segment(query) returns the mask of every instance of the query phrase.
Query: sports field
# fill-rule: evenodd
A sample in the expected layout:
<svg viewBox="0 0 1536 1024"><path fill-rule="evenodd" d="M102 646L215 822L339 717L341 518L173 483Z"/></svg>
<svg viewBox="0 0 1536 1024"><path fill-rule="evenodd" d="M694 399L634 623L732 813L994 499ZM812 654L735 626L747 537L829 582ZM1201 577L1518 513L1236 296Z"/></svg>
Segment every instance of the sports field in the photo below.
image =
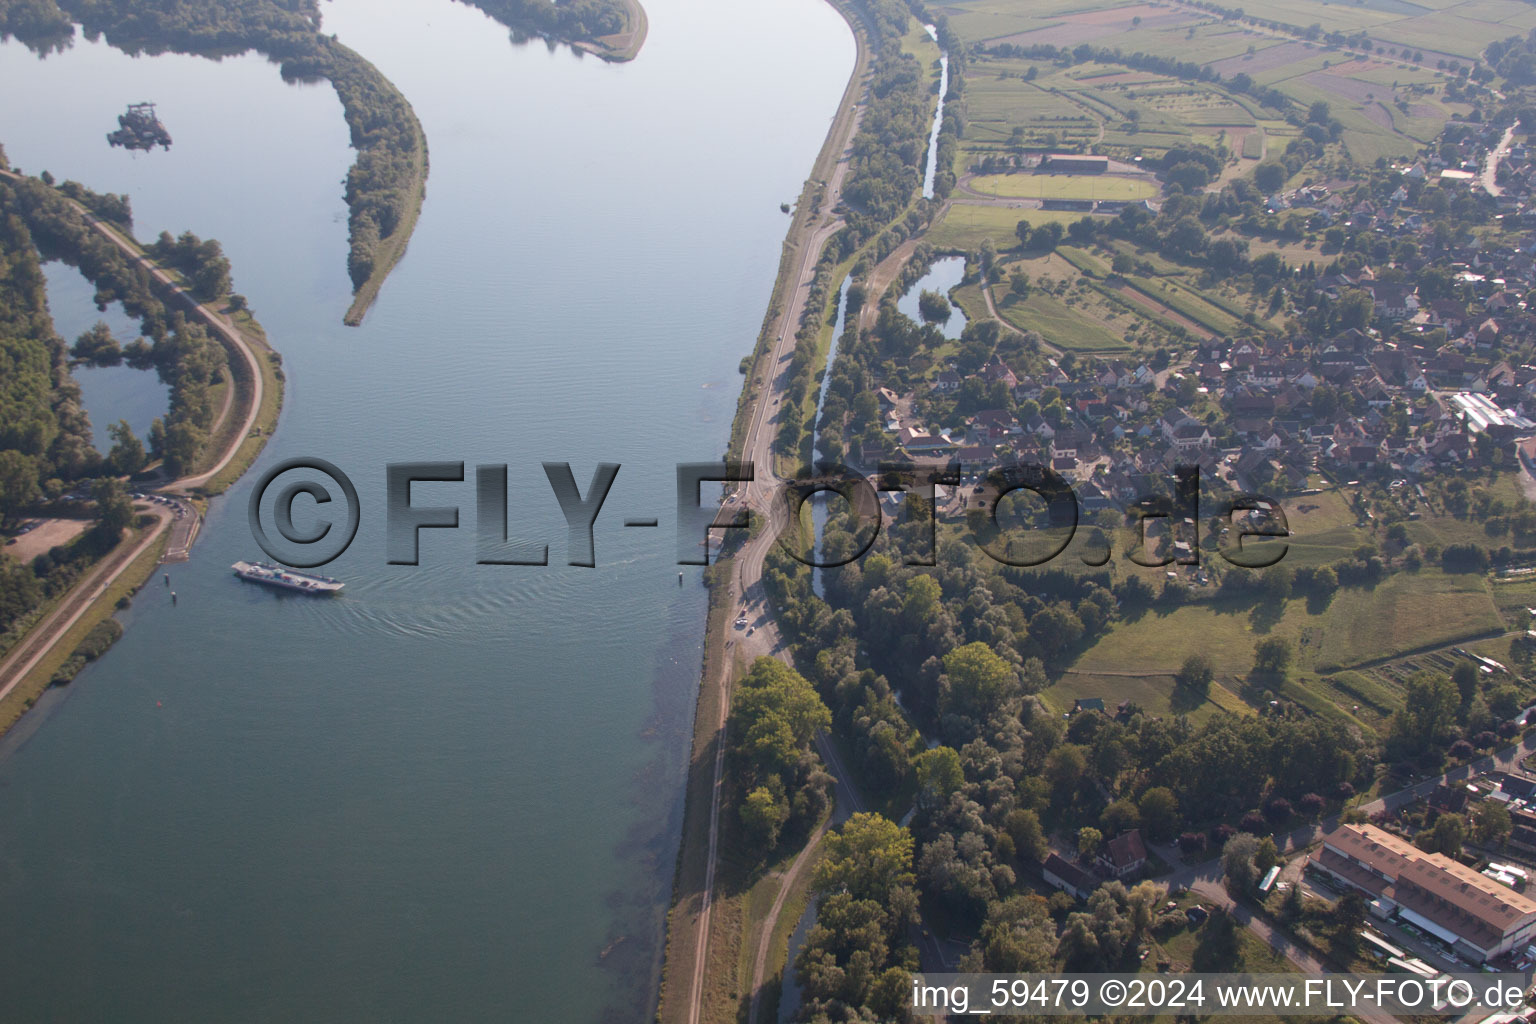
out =
<svg viewBox="0 0 1536 1024"><path fill-rule="evenodd" d="M969 187L975 192L1007 198L1130 201L1153 198L1158 192L1156 181L1149 176L1139 177L1030 173L1016 173L978 176L969 182Z"/></svg>

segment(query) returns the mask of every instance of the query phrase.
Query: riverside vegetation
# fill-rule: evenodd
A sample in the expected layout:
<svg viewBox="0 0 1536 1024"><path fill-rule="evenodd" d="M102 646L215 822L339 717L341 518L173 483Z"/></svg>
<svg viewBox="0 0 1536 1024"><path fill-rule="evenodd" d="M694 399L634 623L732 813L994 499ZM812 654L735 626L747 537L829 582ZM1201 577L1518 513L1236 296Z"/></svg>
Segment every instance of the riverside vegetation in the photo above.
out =
<svg viewBox="0 0 1536 1024"><path fill-rule="evenodd" d="M97 193L73 181L55 186L45 171L39 178L0 178L0 311L0 424L0 527L7 531L27 513L95 519L94 525L71 541L37 555L28 564L0 555L0 654L16 645L48 604L62 597L97 561L115 549L129 527L139 525L120 479L156 470L171 479L195 471L212 457L223 391L236 386L228 353L203 325L163 302L147 268L89 223L81 206L131 240L132 212L128 197ZM70 365L120 365L155 371L171 388L168 412L153 421L146 439L136 437L125 421L110 427L114 446L104 455L92 447L90 426ZM49 312L41 261L58 259L78 269L95 287L98 304L117 302L140 323L142 335L124 344L100 321L71 345L57 335ZM186 233L175 239L165 233L145 251L162 266L181 275L200 302L220 302L258 338L261 331L232 287L229 263L217 241ZM66 682L121 635L117 623L105 618L89 629L79 646L52 674L51 682ZM265 352L279 381L275 353Z"/></svg>
<svg viewBox="0 0 1536 1024"><path fill-rule="evenodd" d="M1219 863L1229 893L1340 970L1355 962L1360 907L1258 897L1256 880L1282 857L1280 838L1514 741L1536 686L1527 599L1535 597L1536 523L1510 430L1469 431L1449 395L1483 390L1502 407L1536 412L1528 236L1536 168L1529 157L1536 37L1489 25L1476 43L1450 37L1461 60L1338 27L1352 12L1328 9L1329 25L1296 31L1261 10L1179 12L1191 37L1237 49L1204 57L1125 9L1122 41L1025 44L1019 30L1079 17L1091 39L1117 10L970 2L934 17L963 90L945 105L951 145L940 153L940 212L896 171L862 197L823 265L827 283L801 325L793 386L807 397L839 265L852 265L846 318L819 428L819 450L838 462L1057 462L1092 499L1079 545L1051 567L1007 567L978 551L972 527L988 515L964 487L939 514L936 566L906 564L929 546L923 519L897 521L859 560L824 572L819 595L808 568L775 550L763 578L795 669L780 688L826 720L871 813L832 833L812 887L818 919L794 963L803 1023L907 1020L900 982L917 963L915 924L962 946L961 969L1005 971L1174 967L1286 969L1286 962L1220 910L1201 926L1164 907L1170 862ZM814 832L820 767L786 728L776 776L754 761L751 719L730 731L742 759L730 797L739 858L780 865ZM1376 820L1426 849L1479 861L1508 855L1509 817L1474 795L1464 816L1416 804ZM1221 564L1226 499L1239 489L1278 494L1295 530L1285 562L1257 572ZM1154 566L1132 565L1135 494L1182 461L1203 466L1200 520L1147 536ZM958 341L899 313L894 302L943 254L967 257L966 279L951 294L968 318ZM1045 879L1052 856L1092 869L1097 857L1133 833L1158 849L1143 866L1080 900ZM1141 163L1103 178L1034 173L1043 150ZM975 199L954 186L970 172L997 176L997 194L1060 196L1043 210ZM949 455L906 451L889 422L954 439ZM1243 45L1304 57L1295 81L1280 66L1243 69ZM805 460L812 423L783 419L777 450ZM824 550L834 557L858 551L851 521L833 512ZM881 267L902 240L922 238L907 266ZM1199 569L1170 563L1175 542L1204 555ZM1374 122L1371 89L1403 117ZM1049 521L1015 506L1003 516L1024 527ZM955 231L960 210L978 210L977 230ZM1502 164L1494 151L1507 128L1518 141ZM1113 557L1098 568L1075 557L1097 547ZM1468 181L1482 168L1503 194Z"/></svg>

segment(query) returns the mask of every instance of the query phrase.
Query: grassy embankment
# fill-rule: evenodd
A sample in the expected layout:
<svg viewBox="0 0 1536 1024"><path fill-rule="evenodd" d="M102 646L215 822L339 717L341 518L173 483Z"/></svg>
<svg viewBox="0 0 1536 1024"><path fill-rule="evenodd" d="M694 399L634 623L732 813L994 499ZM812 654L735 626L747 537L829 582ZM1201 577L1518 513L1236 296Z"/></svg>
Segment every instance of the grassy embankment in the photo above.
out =
<svg viewBox="0 0 1536 1024"><path fill-rule="evenodd" d="M0 735L8 730L36 701L51 684L54 676L94 627L114 613L120 601L133 595L153 574L169 538L168 528L135 559L117 579L92 601L88 609L73 626L62 635L49 652L0 702ZM160 529L157 523L154 527L137 528L114 550L131 549L143 540L148 530ZM70 598L74 588L39 609L39 618L47 615ZM99 560L88 573L101 564Z"/></svg>
<svg viewBox="0 0 1536 1024"><path fill-rule="evenodd" d="M664 1022L687 1020L696 959L697 919L708 866L709 824L717 743L726 741L717 724L729 702L730 682L744 666L731 664L725 653L734 610L733 567L729 559L719 562L707 578L711 591L700 692L696 710L682 834L667 928L667 942L657 1018ZM832 2L852 28L857 48L855 65L835 118L794 210L755 350L743 360L745 380L733 421L727 456L738 459L744 456L747 431L758 402L763 401L776 330L789 305L799 261L818 217L818 183L828 181L841 155L856 100L866 81L871 58L861 16L839 0ZM760 926L751 915L770 909L774 898L749 899L737 867L741 855L732 852L726 809L722 807L721 838L702 1001L701 1020L709 1022L737 1021L744 989L751 983L751 963L744 952L743 935L755 935ZM792 910L793 896L785 905Z"/></svg>

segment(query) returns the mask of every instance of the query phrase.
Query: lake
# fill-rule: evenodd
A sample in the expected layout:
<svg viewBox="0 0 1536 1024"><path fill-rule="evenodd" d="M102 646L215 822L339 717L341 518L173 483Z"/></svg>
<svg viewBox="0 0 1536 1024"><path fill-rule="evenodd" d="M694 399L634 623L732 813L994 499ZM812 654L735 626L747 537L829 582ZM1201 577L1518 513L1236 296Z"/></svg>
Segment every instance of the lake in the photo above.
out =
<svg viewBox="0 0 1536 1024"><path fill-rule="evenodd" d="M245 520L252 474L214 503L190 563L169 566L176 606L158 574L123 615L125 637L0 744L0 976L8 1020L638 1021L651 1019L698 681L705 596L696 567L677 585L674 465L721 457L741 382L736 368L759 330L793 202L835 111L855 56L847 25L821 0L656 0L641 58L617 66L541 44L513 45L504 26L449 0L331 0L324 28L377 64L410 98L428 135L433 173L411 247L360 329L347 329L346 216L339 185L352 159L339 104L328 85L287 85L264 58L130 57L88 41L39 61L14 42L0 46L0 94L0 138L13 165L132 197L139 238L189 229L222 242L236 281L282 354L289 387L282 422L255 472L291 456L321 456L350 474L363 502L357 542L325 571L348 582L342 598L312 601L236 581L229 563L259 555ZM417 485L415 503L459 505L461 529L423 532L419 567L385 563L384 466L418 459L509 464L512 539L549 543L549 567L476 566L473 481ZM539 463L568 461L583 492L597 462L623 465L595 529L597 569L566 566L566 526ZM170 152L130 153L104 143L126 103L153 100L176 141ZM657 530L623 529L624 517L658 517Z"/></svg>

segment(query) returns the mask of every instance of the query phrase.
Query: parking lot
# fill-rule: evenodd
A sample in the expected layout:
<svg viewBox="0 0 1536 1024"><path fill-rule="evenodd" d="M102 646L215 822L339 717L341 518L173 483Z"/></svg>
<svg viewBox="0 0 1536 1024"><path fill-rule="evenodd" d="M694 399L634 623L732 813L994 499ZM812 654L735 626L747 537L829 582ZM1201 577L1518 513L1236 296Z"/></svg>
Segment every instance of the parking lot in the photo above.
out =
<svg viewBox="0 0 1536 1024"><path fill-rule="evenodd" d="M23 531L4 545L4 552L21 561L27 562L57 546L66 544L91 526L90 520L57 518L29 519L22 527Z"/></svg>

